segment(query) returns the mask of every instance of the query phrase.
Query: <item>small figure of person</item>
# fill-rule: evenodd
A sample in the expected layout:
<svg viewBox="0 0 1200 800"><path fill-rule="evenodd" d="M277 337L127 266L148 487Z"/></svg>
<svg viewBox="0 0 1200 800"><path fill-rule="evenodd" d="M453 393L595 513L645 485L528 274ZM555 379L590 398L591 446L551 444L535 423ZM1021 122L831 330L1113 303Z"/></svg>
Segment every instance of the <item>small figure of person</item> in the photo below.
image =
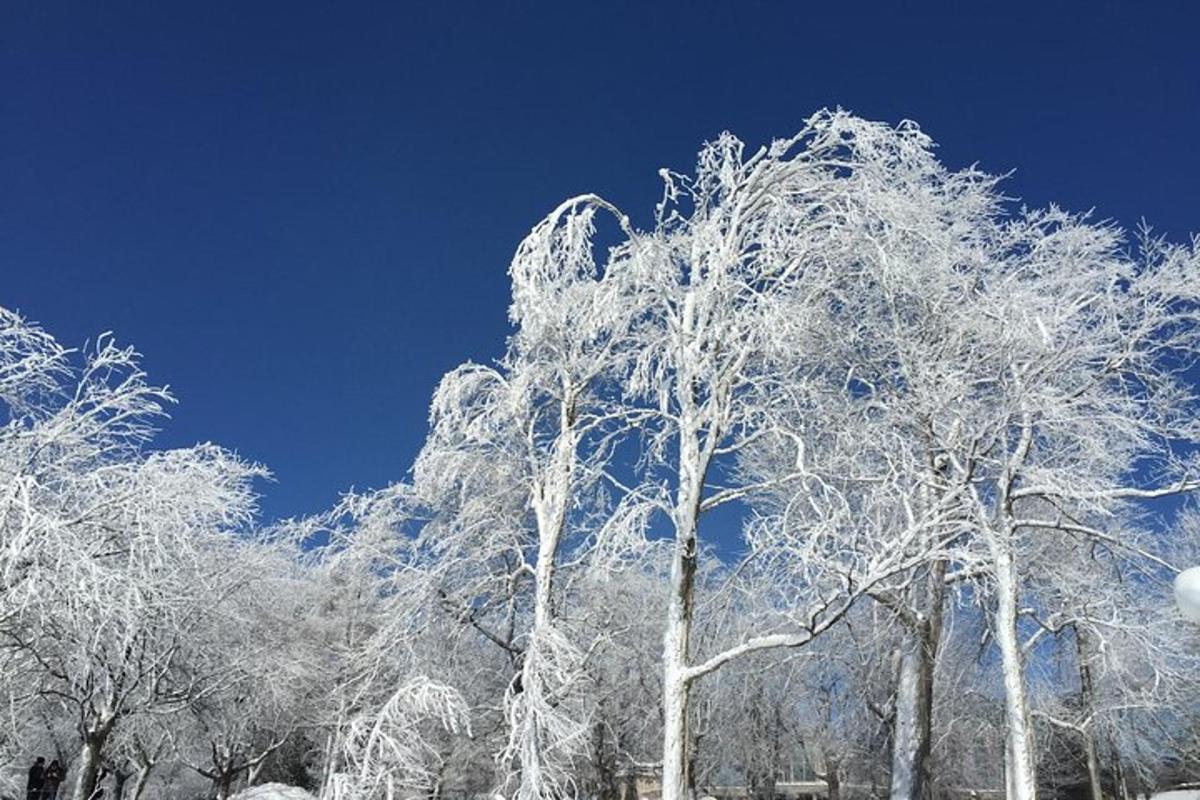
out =
<svg viewBox="0 0 1200 800"><path fill-rule="evenodd" d="M64 772L62 767L57 759L53 759L47 767L44 773L44 783L41 797L44 800L56 800L59 787L64 778Z"/></svg>
<svg viewBox="0 0 1200 800"><path fill-rule="evenodd" d="M27 800L40 800L42 790L44 785L45 769L44 765L45 759L39 755L29 770L28 775L26 789L26 794Z"/></svg>

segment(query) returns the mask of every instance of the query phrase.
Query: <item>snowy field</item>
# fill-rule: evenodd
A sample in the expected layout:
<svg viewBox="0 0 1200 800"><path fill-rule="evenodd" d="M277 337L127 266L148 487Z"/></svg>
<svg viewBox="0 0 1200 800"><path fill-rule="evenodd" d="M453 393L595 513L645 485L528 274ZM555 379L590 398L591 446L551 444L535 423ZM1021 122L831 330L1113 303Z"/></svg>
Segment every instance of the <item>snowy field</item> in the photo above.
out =
<svg viewBox="0 0 1200 800"><path fill-rule="evenodd" d="M233 796L230 800L315 800L315 796L300 788L277 783L270 783L251 787Z"/></svg>
<svg viewBox="0 0 1200 800"><path fill-rule="evenodd" d="M1179 789L1158 793L1151 796L1150 800L1200 800L1200 789Z"/></svg>

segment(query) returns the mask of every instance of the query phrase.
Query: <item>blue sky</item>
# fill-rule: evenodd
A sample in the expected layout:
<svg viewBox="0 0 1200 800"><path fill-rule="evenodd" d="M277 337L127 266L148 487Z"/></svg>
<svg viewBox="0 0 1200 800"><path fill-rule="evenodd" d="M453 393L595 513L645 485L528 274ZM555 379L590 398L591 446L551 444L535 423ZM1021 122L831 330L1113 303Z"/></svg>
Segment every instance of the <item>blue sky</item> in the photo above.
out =
<svg viewBox="0 0 1200 800"><path fill-rule="evenodd" d="M688 168L700 143L727 128L754 144L792 132L819 107L839 105L876 120L915 119L939 142L946 163L1015 172L1007 191L1033 205L1056 202L1131 226L1144 217L1175 239L1200 230L1200 57L1194 40L1200 14L1192 4L1006 3L967 11L968 4L648 3L11 3L0 10L0 302L20 310L71 344L108 329L140 348L153 379L170 384L182 399L160 441L167 446L214 440L270 465L278 477L263 499L267 517L318 511L349 486L370 487L403 477L424 435L428 397L440 375L463 360L496 358L508 331L506 267L515 244L559 199L583 191L600 191L645 223L658 193L658 167Z"/></svg>

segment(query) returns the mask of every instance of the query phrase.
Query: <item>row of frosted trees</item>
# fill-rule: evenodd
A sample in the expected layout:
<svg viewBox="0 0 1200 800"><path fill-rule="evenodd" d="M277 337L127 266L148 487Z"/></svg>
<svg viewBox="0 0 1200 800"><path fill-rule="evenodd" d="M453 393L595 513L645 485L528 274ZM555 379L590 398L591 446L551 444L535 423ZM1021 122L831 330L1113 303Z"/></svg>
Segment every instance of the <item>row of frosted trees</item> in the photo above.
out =
<svg viewBox="0 0 1200 800"><path fill-rule="evenodd" d="M219 798L270 773L310 784L328 798L497 793L522 800L620 796L632 775L660 775L663 800L682 800L719 783L744 784L766 797L786 774L820 775L830 791L914 799L990 787L1019 800L1078 778L1093 793L1131 796L1196 768L1198 632L1169 609L1166 588L1178 567L1200 559L1200 526L1186 504L1200 482L1196 357L1200 349L1200 255L1058 210L1015 210L990 175L944 168L915 124L891 127L825 111L795 136L750 153L729 134L703 147L693 174L666 172L652 227L641 229L610 202L590 194L563 202L522 241L511 264L513 332L499 361L453 369L434 392L428 438L406 482L347 498L327 514L255 530L252 483L263 471L212 445L163 454L146 443L169 395L146 384L131 353L108 342L74 355L13 314L0 335L0 393L10 417L0 442L4 501L0 631L13 749L34 733L75 744L75 800L89 799L102 775L135 775L134 793L204 779Z"/></svg>

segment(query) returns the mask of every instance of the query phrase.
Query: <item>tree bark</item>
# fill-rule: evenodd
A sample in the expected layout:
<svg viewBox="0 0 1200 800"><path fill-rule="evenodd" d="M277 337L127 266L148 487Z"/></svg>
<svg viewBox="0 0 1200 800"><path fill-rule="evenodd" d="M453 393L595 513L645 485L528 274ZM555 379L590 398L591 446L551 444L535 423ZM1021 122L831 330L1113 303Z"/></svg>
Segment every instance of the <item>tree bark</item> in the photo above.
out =
<svg viewBox="0 0 1200 800"><path fill-rule="evenodd" d="M1090 730L1085 730L1083 734L1085 751L1089 780L1089 784L1092 800L1103 800L1102 782L1095 739Z"/></svg>
<svg viewBox="0 0 1200 800"><path fill-rule="evenodd" d="M916 617L903 626L903 642L899 671L893 735L892 772L890 791L890 800L929 800L932 796L931 774L929 762L932 738L933 682L942 629L946 566L945 561L938 561L931 568L921 585Z"/></svg>
<svg viewBox="0 0 1200 800"><path fill-rule="evenodd" d="M692 623L694 581L696 566L695 516L690 522L691 534L677 539L671 574L671 592L666 629L664 636L663 736L662 800L685 800L689 786L687 749L688 735L688 707L690 680L688 676L690 635Z"/></svg>
<svg viewBox="0 0 1200 800"><path fill-rule="evenodd" d="M826 766L827 800L840 800L840 764L835 760L828 760Z"/></svg>
<svg viewBox="0 0 1200 800"><path fill-rule="evenodd" d="M131 789L130 796L130 800L140 800L148 782L152 769L150 766L142 766L138 771Z"/></svg>
<svg viewBox="0 0 1200 800"><path fill-rule="evenodd" d="M1008 800L1037 800L1036 765L1034 754L1034 732L1028 709L1027 693L1024 678L1024 657L1017 629L1018 607L1018 587L1016 571L1011 550L1011 539L1006 536L1003 541L992 541L995 568L997 609L995 634L1000 651L1005 700L1005 709L1007 730L1006 771L1008 778Z"/></svg>
<svg viewBox="0 0 1200 800"><path fill-rule="evenodd" d="M265 756L250 765L246 775L246 787L252 786L258 783L261 774L266 765L268 758Z"/></svg>
<svg viewBox="0 0 1200 800"><path fill-rule="evenodd" d="M1117 778L1118 796L1121 800L1131 800L1132 796L1129 784L1128 776L1119 757L1114 760L1114 766Z"/></svg>
<svg viewBox="0 0 1200 800"><path fill-rule="evenodd" d="M234 772L224 770L217 773L217 775L214 779L214 788L216 800L228 800L231 794Z"/></svg>
<svg viewBox="0 0 1200 800"><path fill-rule="evenodd" d="M79 769L72 800L92 800L95 793L100 774L103 747L108 735L110 724L104 723L90 730L85 734L81 752Z"/></svg>
<svg viewBox="0 0 1200 800"><path fill-rule="evenodd" d="M931 666L926 655L926 625L922 622L916 630L908 629L904 631L898 678L893 735L892 770L890 793L891 800L922 800L926 789L925 763L929 748L928 697L931 693Z"/></svg>
<svg viewBox="0 0 1200 800"><path fill-rule="evenodd" d="M617 781L617 756L620 748L608 745L605 724L598 720L594 726L594 760L596 772L596 784L595 796L600 800L620 800L621 794Z"/></svg>
<svg viewBox="0 0 1200 800"><path fill-rule="evenodd" d="M1094 687L1089 660L1087 636L1083 628L1075 624L1074 631L1083 707L1088 719L1081 731L1083 737L1090 791L1092 800L1103 800L1103 789L1096 740L1094 733Z"/></svg>
<svg viewBox="0 0 1200 800"><path fill-rule="evenodd" d="M672 610L665 637L664 650L663 722L664 726L662 790L662 800L684 800L688 783L686 746L687 734L687 709L689 688L685 677L687 646L690 622Z"/></svg>
<svg viewBox="0 0 1200 800"><path fill-rule="evenodd" d="M689 741L687 713L691 678L688 674L698 548L697 533L706 467L701 448L701 424L697 418L696 397L696 381L688 365L694 356L691 351L696 325L694 292L689 290L684 300L681 327L682 340L677 353L677 369L672 390L678 405L678 481L672 518L674 530L674 546L670 579L670 594L664 636L663 726L662 800L684 800L689 785L687 747Z"/></svg>
<svg viewBox="0 0 1200 800"><path fill-rule="evenodd" d="M114 800L122 800L127 782L130 776L128 772L117 770L113 772L114 778Z"/></svg>
<svg viewBox="0 0 1200 800"><path fill-rule="evenodd" d="M558 553L565 529L579 435L576 426L574 392L571 387L563 387L563 397L560 403L558 437L546 472L533 487L532 505L535 515L539 541L537 561L534 570L534 618L523 660L521 677L523 697L515 701L523 704L523 709L510 734L510 741L516 744L516 767L519 771L516 793L518 797L533 800L542 796L544 787L534 784L548 760L543 750L544 737L540 704L544 702L543 659L542 648L553 632L556 617L553 605L553 595Z"/></svg>
<svg viewBox="0 0 1200 800"><path fill-rule="evenodd" d="M688 707L691 679L688 673L690 654L690 639L694 608L694 584L697 565L697 531L704 472L699 442L691 412L683 412L681 416L681 432L679 440L680 483L676 498L674 517L675 541L670 579L670 595L664 641L662 800L684 800L689 788L687 751L688 737ZM682 402L690 407L690 380Z"/></svg>

